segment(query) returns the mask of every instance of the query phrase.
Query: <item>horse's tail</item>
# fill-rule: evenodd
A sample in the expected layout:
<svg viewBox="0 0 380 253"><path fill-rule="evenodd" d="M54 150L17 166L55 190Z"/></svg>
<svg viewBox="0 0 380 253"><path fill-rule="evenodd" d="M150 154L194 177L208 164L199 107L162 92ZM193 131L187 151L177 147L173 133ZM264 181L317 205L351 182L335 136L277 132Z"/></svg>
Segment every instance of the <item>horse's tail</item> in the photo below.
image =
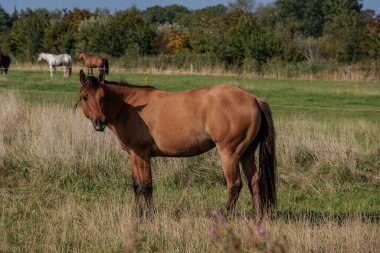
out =
<svg viewBox="0 0 380 253"><path fill-rule="evenodd" d="M72 75L72 61L71 56L68 56L68 67L67 65L68 69L68 76Z"/></svg>
<svg viewBox="0 0 380 253"><path fill-rule="evenodd" d="M109 64L107 59L103 59L102 62L103 60L104 71L105 69L105 74L107 74L108 76L109 72Z"/></svg>
<svg viewBox="0 0 380 253"><path fill-rule="evenodd" d="M259 162L259 183L260 201L260 205L266 212L271 213L275 209L276 203L276 160L275 137L275 133L273 121L271 111L268 104L263 100L257 97L256 100L261 112L261 122L260 129L258 137L260 141Z"/></svg>
<svg viewBox="0 0 380 253"><path fill-rule="evenodd" d="M72 62L70 57L69 67L68 65L68 69L69 68L68 74L69 76L72 75Z"/></svg>

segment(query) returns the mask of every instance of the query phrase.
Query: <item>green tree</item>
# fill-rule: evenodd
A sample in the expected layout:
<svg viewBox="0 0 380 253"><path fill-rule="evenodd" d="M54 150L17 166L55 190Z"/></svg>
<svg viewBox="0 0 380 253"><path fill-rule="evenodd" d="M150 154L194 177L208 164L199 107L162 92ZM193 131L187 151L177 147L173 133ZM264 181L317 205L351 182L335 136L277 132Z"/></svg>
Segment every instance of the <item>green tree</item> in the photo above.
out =
<svg viewBox="0 0 380 253"><path fill-rule="evenodd" d="M325 0L277 0L276 4L279 14L280 22L294 22L297 24L297 28L303 36L308 37L320 37L323 32L324 23L323 2Z"/></svg>
<svg viewBox="0 0 380 253"><path fill-rule="evenodd" d="M10 17L9 16L10 21L6 21L2 23L6 25L2 27L5 28L1 33L0 31L0 38L1 38L0 42L0 46L1 50L5 52L14 54L17 50L17 46L13 38L13 32L12 27L13 29L13 25L18 19L19 15L17 9L14 9L14 11ZM4 14L4 19L8 20L6 14Z"/></svg>
<svg viewBox="0 0 380 253"><path fill-rule="evenodd" d="M301 30L303 35L307 37L315 37L313 38L321 37L323 33L324 21L323 5L323 1L319 0L309 0L305 6L304 14L303 19L301 22Z"/></svg>
<svg viewBox="0 0 380 253"><path fill-rule="evenodd" d="M119 57L125 54L137 56L140 55L151 54L153 50L152 43L155 34L153 30L143 17L142 13L137 8L133 8L123 11L118 11L111 16L107 13L103 12L99 12L98 14L82 21L79 26L79 40L78 47L80 51L86 51L94 53L103 53L114 56Z"/></svg>
<svg viewBox="0 0 380 253"><path fill-rule="evenodd" d="M364 34L365 34L363 43L363 47L367 56L373 59L380 59L380 14L376 16L374 11L371 11L363 13L366 25L365 26L365 30Z"/></svg>
<svg viewBox="0 0 380 253"><path fill-rule="evenodd" d="M27 10L22 10L18 19L14 24L12 28L11 35L11 39L10 43L14 46L15 50L15 54L19 55L23 59L34 62L36 57L43 49L43 42L44 32L49 23L49 13L47 9L35 9L37 10L25 9Z"/></svg>
<svg viewBox="0 0 380 253"><path fill-rule="evenodd" d="M322 7L325 18L325 22L328 23L333 22L336 16L339 16L342 12L343 11L352 11L358 13L360 12L363 6L362 4L362 0L338 0L340 1L334 0L323 0L323 2Z"/></svg>
<svg viewBox="0 0 380 253"><path fill-rule="evenodd" d="M155 36L155 33L152 27L144 18L142 12L135 8L131 8L124 11L119 12L115 13L111 19L109 28L110 36L109 38L111 42L109 46L109 54L116 56L120 56L125 54L134 55L145 55L153 53L153 40Z"/></svg>
<svg viewBox="0 0 380 253"><path fill-rule="evenodd" d="M252 13L256 5L256 0L235 0L233 1L229 1L228 4L230 11L239 11L245 13Z"/></svg>
<svg viewBox="0 0 380 253"><path fill-rule="evenodd" d="M0 6L0 51L9 52L10 52L12 47L11 48L10 36L11 38L10 32L13 21L11 16L5 11L1 5Z"/></svg>
<svg viewBox="0 0 380 253"><path fill-rule="evenodd" d="M281 54L282 48L280 40L275 35L272 30L260 27L251 15L241 16L236 26L231 27L231 30L226 33L225 44L221 48L220 54L221 54L223 60L230 64L242 65L245 59L253 59L257 63L257 67L259 71L264 63L265 63L270 59Z"/></svg>
<svg viewBox="0 0 380 253"><path fill-rule="evenodd" d="M364 34L365 21L361 13L362 5L361 0L342 0L338 1L332 0L324 0L322 9L323 9L325 15L323 53L325 57L337 59L340 61L347 62L357 61L365 57L365 51L363 42Z"/></svg>
<svg viewBox="0 0 380 253"><path fill-rule="evenodd" d="M63 46L63 41L65 37L67 30L62 21L62 14L61 12L56 10L57 11L50 12L49 23L44 32L43 46L44 50L48 52L57 54L62 53L63 49L62 44Z"/></svg>
<svg viewBox="0 0 380 253"><path fill-rule="evenodd" d="M63 10L62 26L66 31L62 37L62 46L61 44L62 51L72 55L76 55L79 51L83 51L83 48L79 49L80 39L78 29L79 31L79 26L82 21L86 19L90 19L91 17L96 15L85 9L81 9L75 8L72 10Z"/></svg>
<svg viewBox="0 0 380 253"><path fill-rule="evenodd" d="M190 13L190 12L185 6L177 5L170 5L163 7L156 5L157 6L150 7L145 10L143 14L147 19L150 23L154 23L163 24L167 23L171 24L175 23L179 23L184 16Z"/></svg>
<svg viewBox="0 0 380 253"><path fill-rule="evenodd" d="M108 38L110 38L107 33L107 29L109 26L111 18L107 13L98 13L98 16L92 16L88 19L82 20L78 28L78 34L79 40L77 46L79 51L85 52L96 53L104 52L107 48L109 43Z"/></svg>
<svg viewBox="0 0 380 253"><path fill-rule="evenodd" d="M12 24L12 20L9 14L5 11L1 5L0 6L0 34L5 31L9 29L10 28Z"/></svg>
<svg viewBox="0 0 380 253"><path fill-rule="evenodd" d="M227 19L227 7L223 5L217 5L197 10L192 13L188 15L184 18L184 26L188 28L191 35L191 46L196 53L206 53L211 52L220 44L224 34L228 28Z"/></svg>
<svg viewBox="0 0 380 253"><path fill-rule="evenodd" d="M277 22L275 30L276 37L280 38L282 46L282 53L278 55L283 61L288 62L297 62L301 61L305 59L301 48L299 48L297 42L301 36L299 30L299 23L293 19L288 19Z"/></svg>
<svg viewBox="0 0 380 253"><path fill-rule="evenodd" d="M273 5L267 5L269 6L264 6L260 7L256 10L255 15L257 22L259 26L269 27L273 29L276 27L276 23L280 22L279 21L278 10L277 6Z"/></svg>
<svg viewBox="0 0 380 253"><path fill-rule="evenodd" d="M83 20L88 19L93 16L95 16L96 15L90 12L90 11L86 9L81 9L75 8L72 10L68 10L70 11L64 10L63 13L63 22L67 29L70 33L74 33L78 32L78 29L80 24Z"/></svg>
<svg viewBox="0 0 380 253"><path fill-rule="evenodd" d="M328 50L324 50L327 57L337 59L344 62L350 62L357 61L365 57L365 51L363 42L365 35L365 20L362 15L358 10L354 9L343 9L340 13L334 16L333 19L326 24L324 30L325 31L324 36L326 42L325 49L327 46Z"/></svg>

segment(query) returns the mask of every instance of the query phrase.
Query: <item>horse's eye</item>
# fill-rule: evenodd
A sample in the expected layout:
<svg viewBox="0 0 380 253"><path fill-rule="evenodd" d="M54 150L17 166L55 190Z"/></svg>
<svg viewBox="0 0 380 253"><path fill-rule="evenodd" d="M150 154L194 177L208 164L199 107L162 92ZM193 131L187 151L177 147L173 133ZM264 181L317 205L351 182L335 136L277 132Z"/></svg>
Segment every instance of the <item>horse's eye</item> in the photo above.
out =
<svg viewBox="0 0 380 253"><path fill-rule="evenodd" d="M87 102L88 100L88 96L86 95L87 96L83 96L82 98L84 102Z"/></svg>

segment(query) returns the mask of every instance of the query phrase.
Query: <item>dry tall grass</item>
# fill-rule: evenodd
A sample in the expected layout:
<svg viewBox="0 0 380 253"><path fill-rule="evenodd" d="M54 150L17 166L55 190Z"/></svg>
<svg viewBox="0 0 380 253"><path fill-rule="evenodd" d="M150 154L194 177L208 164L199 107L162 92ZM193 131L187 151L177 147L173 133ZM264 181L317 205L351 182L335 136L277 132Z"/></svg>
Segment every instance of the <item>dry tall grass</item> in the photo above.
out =
<svg viewBox="0 0 380 253"><path fill-rule="evenodd" d="M8 92L0 94L0 157L1 164L0 185L0 252L210 252L233 251L225 242L236 242L242 252L279 252L283 250L291 252L376 252L380 247L380 228L379 223L354 217L341 220L325 217L315 222L306 216L296 219L283 219L265 220L262 225L266 231L266 235L260 235L255 224L245 218L244 211L221 224L220 232L224 239L220 241L214 240L210 234L211 209L225 200L222 172L216 152L210 152L198 158L180 159L159 158L154 160L155 200L157 207L157 214L154 220L138 220L133 214L133 197L127 155L121 151L109 130L102 134L94 131L89 121L84 118L80 110L75 111L60 107L28 107L17 94ZM357 166L361 160L371 159L379 165L379 128L375 124L363 121L326 123L311 119L291 118L276 119L280 173L280 185L294 181L333 188L337 182L346 183L365 177L366 183L375 184L380 172L375 170L364 174ZM206 201L195 203L188 196L193 194L198 196L212 195ZM329 172L323 171L327 179L322 182L319 179L324 168L334 168ZM349 179L341 181L341 173L351 173ZM204 191L206 195L197 195Z"/></svg>

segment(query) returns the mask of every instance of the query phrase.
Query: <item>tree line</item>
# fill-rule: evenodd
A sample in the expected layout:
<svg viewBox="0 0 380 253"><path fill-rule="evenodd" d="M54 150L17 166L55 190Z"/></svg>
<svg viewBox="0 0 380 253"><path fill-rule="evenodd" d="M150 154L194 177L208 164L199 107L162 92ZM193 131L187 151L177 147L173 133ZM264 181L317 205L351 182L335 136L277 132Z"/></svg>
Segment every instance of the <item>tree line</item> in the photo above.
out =
<svg viewBox="0 0 380 253"><path fill-rule="evenodd" d="M380 59L380 16L372 10L363 10L362 0L277 0L273 4L263 6L252 0L235 0L226 5L219 5L193 10L181 5L153 6L144 10L133 7L112 13L106 9L97 9L93 12L86 9L59 10L35 9L14 10L13 13L7 13L0 5L0 50L20 61L34 61L40 52L59 53L67 53L74 56L80 52L84 52L131 60L141 57L169 56L184 57L205 56L226 66L242 66L250 61L258 71L266 64L272 62L290 63L295 62L327 60L348 63Z"/></svg>

